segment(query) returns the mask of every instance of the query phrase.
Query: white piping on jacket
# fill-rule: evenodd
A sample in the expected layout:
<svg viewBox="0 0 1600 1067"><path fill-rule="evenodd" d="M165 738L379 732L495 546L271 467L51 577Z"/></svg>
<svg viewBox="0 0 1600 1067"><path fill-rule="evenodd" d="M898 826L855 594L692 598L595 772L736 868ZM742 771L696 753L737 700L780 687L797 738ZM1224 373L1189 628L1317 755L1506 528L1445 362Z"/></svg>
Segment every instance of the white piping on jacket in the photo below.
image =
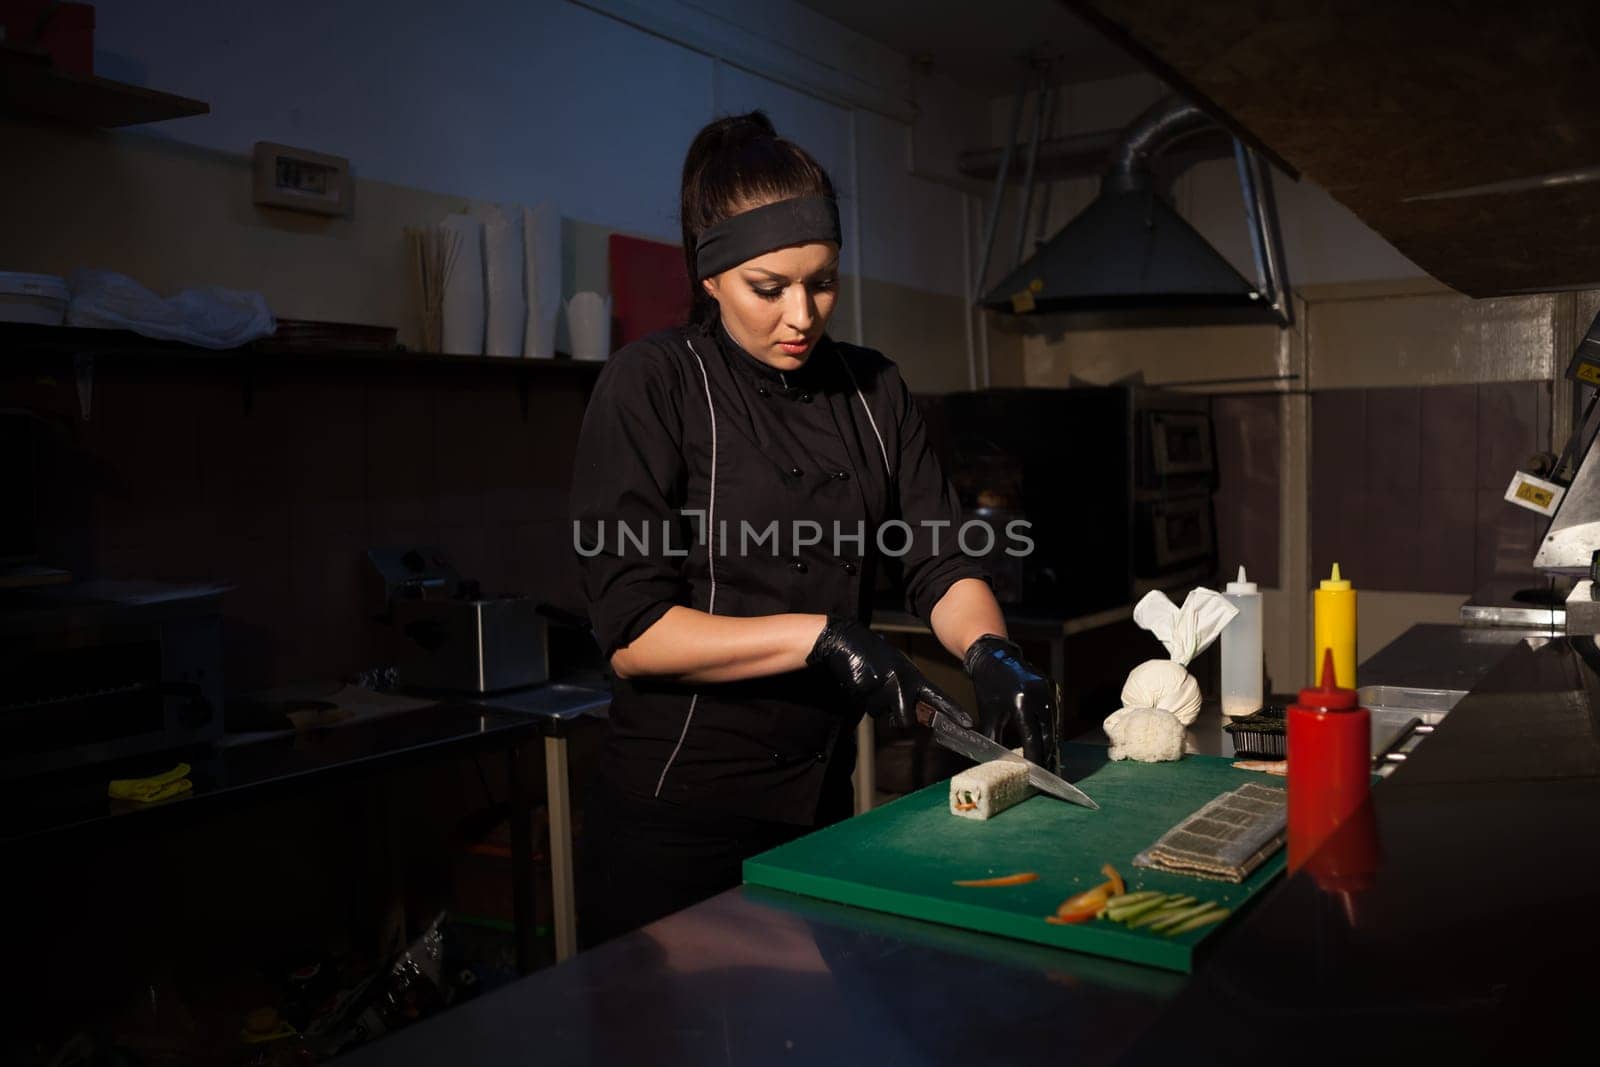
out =
<svg viewBox="0 0 1600 1067"><path fill-rule="evenodd" d="M715 494L718 459L718 446L715 409L704 362L690 342L685 341L699 366L706 395L711 428L712 456L707 514L708 565L710 580L710 590L708 600L708 614L715 614L716 579L715 572ZM888 459L886 446L875 419L854 375L840 353L841 365L850 379L877 441L888 478L893 481L893 470ZM696 691L693 695L680 736L659 777L654 796L659 797L667 775L681 750L691 724L700 693Z"/></svg>
<svg viewBox="0 0 1600 1067"><path fill-rule="evenodd" d="M850 379L868 420L878 444L888 478L892 481L894 476L893 470L888 458L885 444L875 419L854 375L844 357L836 348L835 351L846 374Z"/></svg>
<svg viewBox="0 0 1600 1067"><path fill-rule="evenodd" d="M715 498L718 457L718 446L715 410L705 365L692 343L686 341L699 366L706 395L710 419L712 452L709 493L707 507L706 530L710 587L707 614L715 614L716 579L715 570ZM696 691L693 695L677 744L665 764L657 783L654 796L659 797L667 775L681 750L696 709L700 693Z"/></svg>

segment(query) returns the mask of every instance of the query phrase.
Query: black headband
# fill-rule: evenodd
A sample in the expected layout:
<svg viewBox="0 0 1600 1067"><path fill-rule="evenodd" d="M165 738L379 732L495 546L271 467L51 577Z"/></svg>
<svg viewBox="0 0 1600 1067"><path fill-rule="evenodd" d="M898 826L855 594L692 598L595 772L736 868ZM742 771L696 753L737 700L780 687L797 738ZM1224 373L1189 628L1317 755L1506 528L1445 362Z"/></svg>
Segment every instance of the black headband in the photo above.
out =
<svg viewBox="0 0 1600 1067"><path fill-rule="evenodd" d="M699 237L695 249L696 281L721 273L766 252L779 248L816 241L842 242L836 201L830 197L806 196L771 203L730 217L707 228Z"/></svg>

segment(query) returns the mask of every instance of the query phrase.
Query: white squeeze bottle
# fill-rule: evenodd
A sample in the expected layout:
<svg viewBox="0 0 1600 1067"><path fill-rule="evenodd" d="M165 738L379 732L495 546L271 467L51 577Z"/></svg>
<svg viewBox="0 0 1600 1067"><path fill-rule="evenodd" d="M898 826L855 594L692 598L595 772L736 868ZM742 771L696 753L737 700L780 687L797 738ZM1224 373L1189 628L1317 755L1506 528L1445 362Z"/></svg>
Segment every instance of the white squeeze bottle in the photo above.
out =
<svg viewBox="0 0 1600 1067"><path fill-rule="evenodd" d="M1261 597L1256 584L1247 580L1244 566L1240 565L1237 580L1226 584L1225 597L1239 611L1221 633L1221 703L1224 716L1237 717L1251 714L1263 707L1263 627Z"/></svg>

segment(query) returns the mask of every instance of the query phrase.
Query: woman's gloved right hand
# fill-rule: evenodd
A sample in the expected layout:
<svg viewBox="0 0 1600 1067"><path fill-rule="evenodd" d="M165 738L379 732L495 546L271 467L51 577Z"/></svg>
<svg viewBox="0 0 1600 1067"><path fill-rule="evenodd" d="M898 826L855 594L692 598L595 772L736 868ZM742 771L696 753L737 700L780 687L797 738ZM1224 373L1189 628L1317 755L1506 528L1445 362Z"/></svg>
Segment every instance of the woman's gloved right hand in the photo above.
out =
<svg viewBox="0 0 1600 1067"><path fill-rule="evenodd" d="M917 717L917 705L922 703L968 729L975 727L972 719L959 705L931 684L917 667L901 652L854 618L830 616L807 658L807 664L825 669L859 708L875 718L887 718L897 726L927 725Z"/></svg>

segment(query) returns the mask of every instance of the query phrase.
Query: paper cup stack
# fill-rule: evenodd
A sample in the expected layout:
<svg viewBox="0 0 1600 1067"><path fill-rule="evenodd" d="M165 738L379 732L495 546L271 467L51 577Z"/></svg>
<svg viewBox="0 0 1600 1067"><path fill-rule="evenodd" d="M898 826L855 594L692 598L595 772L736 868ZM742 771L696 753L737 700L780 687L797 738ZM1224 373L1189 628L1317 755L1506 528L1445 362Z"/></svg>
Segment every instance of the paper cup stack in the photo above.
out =
<svg viewBox="0 0 1600 1067"><path fill-rule="evenodd" d="M566 304L573 359L582 360L604 360L610 353L611 311L611 298L591 291L576 293Z"/></svg>
<svg viewBox="0 0 1600 1067"><path fill-rule="evenodd" d="M561 306L560 218L552 205L541 204L531 209L518 205L475 205L469 212L449 215L436 226L406 230L415 264L413 286L419 312L423 349L451 354L508 357L551 358L555 353L556 326Z"/></svg>

